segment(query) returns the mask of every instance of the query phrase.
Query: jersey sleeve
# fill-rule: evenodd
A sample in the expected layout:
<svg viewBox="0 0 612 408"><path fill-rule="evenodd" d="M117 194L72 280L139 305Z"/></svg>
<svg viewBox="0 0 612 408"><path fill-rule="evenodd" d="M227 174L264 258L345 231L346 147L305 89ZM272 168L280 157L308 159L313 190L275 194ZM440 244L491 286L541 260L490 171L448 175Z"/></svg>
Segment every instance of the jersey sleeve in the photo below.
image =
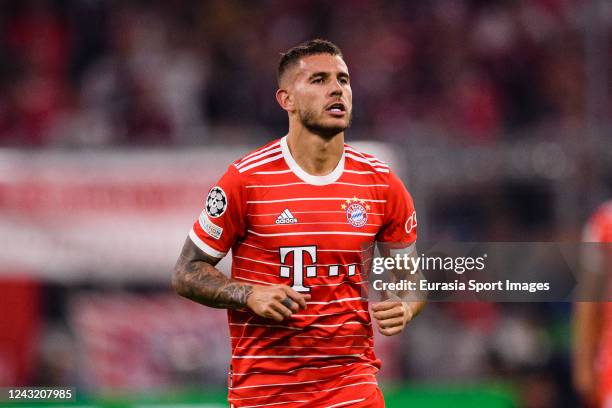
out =
<svg viewBox="0 0 612 408"><path fill-rule="evenodd" d="M243 186L240 175L233 164L228 169L215 186L210 189L207 195L203 210L193 225L189 235L194 244L204 252L212 257L223 258L237 239L245 234L244 210L245 208Z"/></svg>
<svg viewBox="0 0 612 408"><path fill-rule="evenodd" d="M415 243L417 238L417 217L412 198L402 182L395 173L390 172L389 177L389 186L387 190L387 194L385 212L383 226L377 237L377 241L383 243L388 243L399 248L405 248Z"/></svg>

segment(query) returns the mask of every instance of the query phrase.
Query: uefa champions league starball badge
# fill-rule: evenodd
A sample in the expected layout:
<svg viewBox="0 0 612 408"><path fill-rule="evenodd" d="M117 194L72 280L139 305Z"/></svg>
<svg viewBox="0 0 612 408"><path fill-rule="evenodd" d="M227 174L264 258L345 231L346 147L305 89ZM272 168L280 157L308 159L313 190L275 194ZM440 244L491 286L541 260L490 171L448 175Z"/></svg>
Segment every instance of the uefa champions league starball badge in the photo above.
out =
<svg viewBox="0 0 612 408"><path fill-rule="evenodd" d="M219 187L215 185L210 191L207 197L206 204L206 211L208 215L214 218L220 217L225 211L227 207L227 199L224 191Z"/></svg>
<svg viewBox="0 0 612 408"><path fill-rule="evenodd" d="M358 228L363 227L367 222L368 217L367 213L370 209L370 205L366 204L365 200L354 197L352 199L348 199L342 203L341 208L346 211L347 222L351 225Z"/></svg>

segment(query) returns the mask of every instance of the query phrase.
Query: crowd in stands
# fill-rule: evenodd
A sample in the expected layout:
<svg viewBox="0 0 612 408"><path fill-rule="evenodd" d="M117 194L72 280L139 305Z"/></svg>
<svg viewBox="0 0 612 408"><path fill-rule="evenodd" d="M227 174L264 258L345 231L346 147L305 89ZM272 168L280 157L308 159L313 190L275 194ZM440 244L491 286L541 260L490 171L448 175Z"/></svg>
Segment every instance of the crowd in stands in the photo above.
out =
<svg viewBox="0 0 612 408"><path fill-rule="evenodd" d="M174 147L215 144L261 144L286 133L287 118L275 101L276 66L282 51L309 38L326 38L340 46L350 69L354 104L353 132L370 140L382 140L400 144L416 135L427 135L427 144L438 139L480 146L512 140L535 129L587 129L587 92L589 88L588 33L592 23L589 5L598 0L333 0L259 0L153 1L86 0L27 0L0 2L0 146L25 148ZM402 353L390 367L391 378L412 380L505 379L520 385L526 407L576 407L569 380L569 306L565 304L455 304L433 303L401 340ZM441 239L542 240L577 238L585 217L576 216L559 227L560 219L600 201L597 168L589 162L589 166L579 167L572 184L539 179L516 182L513 177L530 174L524 165L506 180L477 183L436 193L434 205L423 211L422 224ZM40 344L63 345L70 332L65 326L69 313L57 304L78 294L79 289L46 286L42 320L56 320L64 337L48 329ZM52 378L60 378L52 368L66 361L50 346L41 352L42 370L37 370L41 384L53 384ZM602 7L599 17L605 29L602 53L612 54L612 7ZM573 210L555 214L555 202L565 201ZM578 188L574 202L558 192ZM16 298L21 290L35 292L38 288L16 288ZM609 82L600 86L612 97ZM562 233L572 219L572 233ZM558 133L548 130L547 137L554 138Z"/></svg>
<svg viewBox="0 0 612 408"><path fill-rule="evenodd" d="M585 115L586 60L585 53L586 3L578 0L489 1L481 0L397 1L368 0L312 1L126 1L30 0L0 3L0 145L21 147L147 145L162 146L204 144L220 140L214 136L223 131L224 141L256 143L284 134L287 119L274 100L276 63L282 50L316 36L329 39L341 46L351 73L354 96L354 128L374 138L398 142L415 132L426 131L475 143L491 143L545 123L563 127L583 126Z"/></svg>

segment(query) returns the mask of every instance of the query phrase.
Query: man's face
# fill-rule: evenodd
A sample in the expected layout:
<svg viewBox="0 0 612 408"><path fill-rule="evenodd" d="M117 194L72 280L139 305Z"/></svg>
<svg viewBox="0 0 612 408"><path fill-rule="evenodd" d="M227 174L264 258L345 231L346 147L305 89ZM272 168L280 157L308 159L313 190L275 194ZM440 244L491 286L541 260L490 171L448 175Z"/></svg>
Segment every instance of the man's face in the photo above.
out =
<svg viewBox="0 0 612 408"><path fill-rule="evenodd" d="M341 57L327 54L321 54L303 57L289 74L287 79L291 81L287 91L293 96L295 111L303 125L312 132L326 138L330 138L343 131L350 126L352 111L352 94L347 66Z"/></svg>

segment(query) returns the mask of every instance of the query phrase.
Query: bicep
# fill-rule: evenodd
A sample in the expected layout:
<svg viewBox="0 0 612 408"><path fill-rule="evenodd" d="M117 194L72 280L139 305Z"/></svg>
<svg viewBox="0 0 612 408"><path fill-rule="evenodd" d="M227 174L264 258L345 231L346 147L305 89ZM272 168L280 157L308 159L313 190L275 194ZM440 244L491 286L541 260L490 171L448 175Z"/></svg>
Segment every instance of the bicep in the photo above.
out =
<svg viewBox="0 0 612 408"><path fill-rule="evenodd" d="M377 236L378 241L383 242L400 244L400 246L404 247L415 242L417 237L417 224L416 213L411 195L405 187L401 180L392 172L389 177L386 200L385 213L383 225Z"/></svg>
<svg viewBox="0 0 612 408"><path fill-rule="evenodd" d="M214 258L219 259L224 257L239 237L243 236L245 232L245 223L243 183L238 172L232 164L223 176L209 191L205 201L203 210L193 224L189 236L199 249Z"/></svg>
<svg viewBox="0 0 612 408"><path fill-rule="evenodd" d="M190 237L187 237L181 251L177 265L184 265L192 263L202 262L207 263L214 266L222 259L220 258L214 257L208 254L203 251L194 243Z"/></svg>

